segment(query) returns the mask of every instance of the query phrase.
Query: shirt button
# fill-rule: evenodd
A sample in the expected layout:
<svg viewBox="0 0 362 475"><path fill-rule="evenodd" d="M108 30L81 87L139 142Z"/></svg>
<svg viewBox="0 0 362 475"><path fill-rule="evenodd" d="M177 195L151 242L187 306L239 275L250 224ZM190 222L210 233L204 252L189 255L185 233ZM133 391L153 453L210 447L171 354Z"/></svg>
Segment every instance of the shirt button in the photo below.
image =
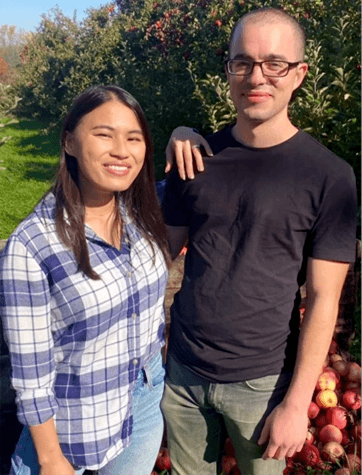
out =
<svg viewBox="0 0 362 475"><path fill-rule="evenodd" d="M131 278L132 274L131 272L127 272L127 277L130 278Z"/></svg>
<svg viewBox="0 0 362 475"><path fill-rule="evenodd" d="M136 319L137 318L137 314L136 313L132 313L131 316L132 319Z"/></svg>
<svg viewBox="0 0 362 475"><path fill-rule="evenodd" d="M135 367L138 363L138 359L134 359L132 362Z"/></svg>

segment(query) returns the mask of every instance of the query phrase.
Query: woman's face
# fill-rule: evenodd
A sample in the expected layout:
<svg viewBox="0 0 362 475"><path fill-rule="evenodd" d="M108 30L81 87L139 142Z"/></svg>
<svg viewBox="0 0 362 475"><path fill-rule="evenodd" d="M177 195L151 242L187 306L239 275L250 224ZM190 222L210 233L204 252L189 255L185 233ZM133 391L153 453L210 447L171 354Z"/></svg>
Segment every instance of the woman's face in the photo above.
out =
<svg viewBox="0 0 362 475"><path fill-rule="evenodd" d="M128 107L119 101L112 100L103 104L83 117L72 134L67 135L65 149L68 154L76 158L78 164L80 189L85 203L103 203L113 198L114 192L125 191L130 187L142 169L145 159L146 145L142 130L135 113Z"/></svg>

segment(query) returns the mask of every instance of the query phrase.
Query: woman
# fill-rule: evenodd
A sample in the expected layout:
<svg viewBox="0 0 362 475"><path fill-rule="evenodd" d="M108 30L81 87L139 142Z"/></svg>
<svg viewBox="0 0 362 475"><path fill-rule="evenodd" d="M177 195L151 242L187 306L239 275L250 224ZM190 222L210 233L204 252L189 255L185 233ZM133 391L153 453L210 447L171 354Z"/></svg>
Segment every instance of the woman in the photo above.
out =
<svg viewBox="0 0 362 475"><path fill-rule="evenodd" d="M161 356L164 322L163 303L169 259L166 232L155 191L151 137L143 111L131 95L117 86L97 86L86 90L77 98L64 123L60 166L55 184L30 214L11 235L1 257L0 278L3 323L12 363L12 383L17 393L18 418L25 426L12 460L12 473L18 475L81 475L85 469L98 470L100 475L130 474L149 475L156 459L163 432L163 423L159 405L163 389L164 372Z"/></svg>

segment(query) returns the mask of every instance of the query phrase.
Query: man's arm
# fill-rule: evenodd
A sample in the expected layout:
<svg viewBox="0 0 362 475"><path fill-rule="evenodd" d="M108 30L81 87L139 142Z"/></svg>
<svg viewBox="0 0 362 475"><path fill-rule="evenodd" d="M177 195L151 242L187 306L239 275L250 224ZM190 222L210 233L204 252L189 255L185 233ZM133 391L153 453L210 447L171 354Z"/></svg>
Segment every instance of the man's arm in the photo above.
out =
<svg viewBox="0 0 362 475"><path fill-rule="evenodd" d="M193 179L195 175L194 172L194 164L200 173L204 170L203 160L200 146L204 147L206 154L212 157L213 153L207 141L192 129L187 127L178 127L173 131L167 146L166 149L166 163L165 172L170 172L175 160L177 165L180 177L185 181L186 177Z"/></svg>
<svg viewBox="0 0 362 475"><path fill-rule="evenodd" d="M299 338L296 364L290 386L282 403L275 408L266 421L258 443L261 445L270 440L263 455L264 459L272 458L280 460L287 456L292 456L294 452L301 450L306 437L308 420L307 413L317 380L328 352L335 326L338 313L340 296L348 269L350 264L309 258L307 269L307 304Z"/></svg>
<svg viewBox="0 0 362 475"><path fill-rule="evenodd" d="M181 250L187 242L188 238L188 226L168 226L167 224L166 228L167 228L170 247L172 260L174 260L179 254Z"/></svg>

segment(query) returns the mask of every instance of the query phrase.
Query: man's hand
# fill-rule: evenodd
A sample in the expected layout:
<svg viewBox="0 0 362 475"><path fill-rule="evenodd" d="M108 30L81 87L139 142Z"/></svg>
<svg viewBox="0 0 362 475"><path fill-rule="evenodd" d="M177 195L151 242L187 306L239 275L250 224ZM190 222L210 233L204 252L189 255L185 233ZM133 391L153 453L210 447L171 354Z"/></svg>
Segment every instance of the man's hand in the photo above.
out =
<svg viewBox="0 0 362 475"><path fill-rule="evenodd" d="M259 445L262 445L269 441L266 449L263 454L263 460L272 459L281 460L287 457L292 457L295 452L300 452L306 439L308 427L308 422L307 411L294 406L288 406L282 401L272 412L267 418L258 442Z"/></svg>
<svg viewBox="0 0 362 475"><path fill-rule="evenodd" d="M187 127L178 127L173 132L168 143L166 150L166 163L165 172L171 171L175 158L180 177L185 181L186 177L193 179L195 175L194 170L194 162L198 171L202 172L204 168L202 155L200 150L200 146L203 146L208 156L212 156L213 153L207 141L203 137Z"/></svg>
<svg viewBox="0 0 362 475"><path fill-rule="evenodd" d="M41 466L39 475L75 475L75 470L67 459L63 455L59 458L55 458L50 462Z"/></svg>

